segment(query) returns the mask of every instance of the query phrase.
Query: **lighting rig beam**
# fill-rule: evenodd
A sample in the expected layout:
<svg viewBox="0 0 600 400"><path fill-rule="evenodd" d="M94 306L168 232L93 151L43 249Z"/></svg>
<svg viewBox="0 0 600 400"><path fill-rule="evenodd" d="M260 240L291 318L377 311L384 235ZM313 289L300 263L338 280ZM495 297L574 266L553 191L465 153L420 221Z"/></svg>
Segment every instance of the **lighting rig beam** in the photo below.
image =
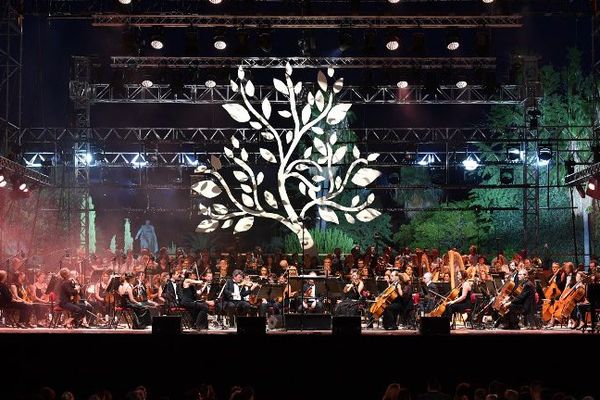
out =
<svg viewBox="0 0 600 400"><path fill-rule="evenodd" d="M51 186L50 178L47 176L38 172L25 167L19 164L4 157L0 156L0 168L13 173L25 180L41 185L46 186Z"/></svg>

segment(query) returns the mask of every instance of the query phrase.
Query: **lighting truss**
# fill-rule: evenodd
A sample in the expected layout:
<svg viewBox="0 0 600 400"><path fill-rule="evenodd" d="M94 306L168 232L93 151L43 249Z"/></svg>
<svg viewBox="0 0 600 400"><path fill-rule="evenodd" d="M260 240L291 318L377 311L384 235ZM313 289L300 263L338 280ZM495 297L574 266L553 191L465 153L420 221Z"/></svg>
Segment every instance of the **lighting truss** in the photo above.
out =
<svg viewBox="0 0 600 400"><path fill-rule="evenodd" d="M393 28L416 29L452 27L461 28L517 28L522 26L522 15L493 15L459 16L442 15L436 16L419 15L411 16L402 15L370 16L345 15L331 16L289 15L276 16L264 15L227 15L151 14L136 15L116 14L96 14L91 16L93 26L119 26L154 27L158 26L187 28L191 26L205 28L229 28L242 26L246 28L261 28L267 25L273 29L323 29L344 27L352 29L382 29Z"/></svg>
<svg viewBox="0 0 600 400"><path fill-rule="evenodd" d="M114 56L111 60L111 66L118 68L219 68L223 67L234 68L241 66L245 68L284 68L288 62L294 68L326 68L330 67L347 68L409 68L418 67L424 69L459 68L479 69L494 69L496 65L496 57L357 57L292 57L288 58L274 57L148 57Z"/></svg>
<svg viewBox="0 0 600 400"><path fill-rule="evenodd" d="M36 171L34 171L4 157L0 156L0 165L3 169L11 172L28 181L36 183L45 186L50 186L51 184L49 177Z"/></svg>
<svg viewBox="0 0 600 400"><path fill-rule="evenodd" d="M595 176L600 175L600 163L596 163L573 173L566 176L565 179L565 185L569 186L573 186L586 181L590 179L591 177Z"/></svg>
<svg viewBox="0 0 600 400"><path fill-rule="evenodd" d="M443 85L437 88L434 94L428 93L422 85L415 85L401 90L394 86L367 87L363 86L344 86L338 97L338 101L356 104L516 104L521 104L524 98L523 87L519 85L503 85L493 93L489 93L483 85L472 85L459 89L454 85ZM181 94L175 95L167 84L156 84L149 88L143 87L139 84L126 84L123 92L115 90L107 83L90 84L89 99L90 103L142 103L155 104L170 103L193 104L223 104L241 100L240 94L233 91L229 85L225 86L219 85L209 89L204 85L185 85ZM279 104L288 103L289 99L271 86L255 85L255 91L256 95L251 102L260 102L256 100L268 97L271 103ZM306 84L305 89L314 89L314 84Z"/></svg>

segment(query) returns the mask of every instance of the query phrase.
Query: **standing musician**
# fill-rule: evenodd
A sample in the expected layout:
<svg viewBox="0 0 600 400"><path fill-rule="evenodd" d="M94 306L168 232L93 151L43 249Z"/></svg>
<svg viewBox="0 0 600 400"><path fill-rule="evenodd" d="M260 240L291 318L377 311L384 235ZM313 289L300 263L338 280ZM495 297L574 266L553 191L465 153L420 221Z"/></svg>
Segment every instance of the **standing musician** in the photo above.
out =
<svg viewBox="0 0 600 400"><path fill-rule="evenodd" d="M184 272L184 277L181 291L182 297L180 305L191 313L195 329L199 330L204 329L208 329L208 312L209 306L205 301L196 299L197 292L196 285L203 285L202 289L204 289L204 282L197 279L196 272Z"/></svg>
<svg viewBox="0 0 600 400"><path fill-rule="evenodd" d="M321 293L317 293L316 286L314 279L309 279L303 288L304 295L303 303L298 307L298 312L302 312L304 310L317 313L322 313L324 308L323 303L319 296ZM316 272L312 272L308 275L316 276Z"/></svg>
<svg viewBox="0 0 600 400"><path fill-rule="evenodd" d="M247 315L251 310L251 306L249 302L244 300L244 297L249 296L251 292L257 285L256 283L248 284L250 285L243 284L244 276L243 272L237 268L232 274L232 278L228 279L223 289L223 308L229 316L238 315Z"/></svg>
<svg viewBox="0 0 600 400"><path fill-rule="evenodd" d="M359 301L362 297L362 293L364 289L364 283L359 277L357 269L351 269L351 280L343 289L344 298L341 302L337 304L334 311L335 315L345 315L349 316L360 315L359 305Z"/></svg>
<svg viewBox="0 0 600 400"><path fill-rule="evenodd" d="M405 273L403 278L398 270L392 270L390 277L390 286L395 286L398 295L385 309L383 313L383 327L387 330L398 330L397 322L397 318L404 311L406 306L405 295L406 290L403 290L401 280L408 281L408 277ZM412 297L412 289L408 294Z"/></svg>
<svg viewBox="0 0 600 400"><path fill-rule="evenodd" d="M513 300L506 303L509 311L506 317L507 319L507 325L504 329L519 329L518 318L518 314L523 314L526 324L532 329L535 325L534 317L535 311L535 289L534 285L528 277L528 273L525 268L519 270L517 275L522 289L521 293L515 296Z"/></svg>
<svg viewBox="0 0 600 400"><path fill-rule="evenodd" d="M65 327L69 328L73 327L73 321L77 327L80 325L85 327L88 325L82 324L83 317L85 317L87 306L79 301L80 289L80 285L75 281L71 279L71 273L68 268L61 268L59 272L60 277L63 279L59 288L59 306L63 309L69 311L71 314L71 318L68 318L65 322Z"/></svg>
<svg viewBox="0 0 600 400"><path fill-rule="evenodd" d="M464 278L462 279L461 290L460 296L454 300L447 301L447 306L444 315L451 317L455 312L462 313L471 306L470 301L472 288L471 283L467 278L466 274L464 274Z"/></svg>

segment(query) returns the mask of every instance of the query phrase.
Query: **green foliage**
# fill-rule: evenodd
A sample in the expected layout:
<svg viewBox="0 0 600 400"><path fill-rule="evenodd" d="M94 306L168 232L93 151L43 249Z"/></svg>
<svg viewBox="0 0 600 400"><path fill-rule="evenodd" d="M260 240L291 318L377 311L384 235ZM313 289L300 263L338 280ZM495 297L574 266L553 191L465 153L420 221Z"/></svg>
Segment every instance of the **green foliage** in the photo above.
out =
<svg viewBox="0 0 600 400"><path fill-rule="evenodd" d="M116 253L116 235L112 235L114 236L111 238L110 246L109 247L111 251L113 254Z"/></svg>
<svg viewBox="0 0 600 400"><path fill-rule="evenodd" d="M340 229L336 228L327 228L326 230L308 229L314 241L318 253L332 254L335 248L340 248L343 252L346 249L351 249L354 243L354 239ZM293 234L288 234L284 240L284 248L286 253L303 253L297 236Z"/></svg>
<svg viewBox="0 0 600 400"><path fill-rule="evenodd" d="M124 227L124 251L126 252L129 250L133 250L133 244L134 240L132 235L131 232L131 226L129 218L125 218Z"/></svg>

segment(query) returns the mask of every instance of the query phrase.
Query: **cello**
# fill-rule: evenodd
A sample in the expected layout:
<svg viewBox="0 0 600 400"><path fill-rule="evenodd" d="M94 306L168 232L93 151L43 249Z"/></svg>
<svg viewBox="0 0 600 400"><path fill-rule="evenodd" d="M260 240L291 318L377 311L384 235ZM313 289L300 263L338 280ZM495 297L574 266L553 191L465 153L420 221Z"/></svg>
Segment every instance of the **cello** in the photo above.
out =
<svg viewBox="0 0 600 400"><path fill-rule="evenodd" d="M516 286L514 282L514 279L518 271L515 271L514 273L503 285L496 296L492 304L492 308L498 312L502 316L504 316L508 310L505 305L507 301L510 297L516 290Z"/></svg>
<svg viewBox="0 0 600 400"><path fill-rule="evenodd" d="M561 295L561 291L558 286L556 282L557 275L562 269L562 267L556 271L550 279L548 287L544 291L544 300L542 306L542 312L541 316L543 321L546 322L550 321L554 313L555 307L554 300Z"/></svg>
<svg viewBox="0 0 600 400"><path fill-rule="evenodd" d="M390 304L397 298L400 296L397 290L397 286L401 283L397 282L397 283L391 285L387 288L376 298L375 303L371 305L370 309L373 319L377 319L381 317L384 311L387 307Z"/></svg>
<svg viewBox="0 0 600 400"><path fill-rule="evenodd" d="M558 300L554 304L554 310L552 315L558 322L562 324L568 321L569 318L576 305L584 299L586 294L586 287L585 285L591 278L582 274L582 280L578 282L570 288L566 289Z"/></svg>
<svg viewBox="0 0 600 400"><path fill-rule="evenodd" d="M463 285L460 285L451 290L448 296L444 297L441 303L437 305L435 309L434 309L429 313L425 315L428 317L441 317L445 312L448 302L454 300L459 297L460 292Z"/></svg>

